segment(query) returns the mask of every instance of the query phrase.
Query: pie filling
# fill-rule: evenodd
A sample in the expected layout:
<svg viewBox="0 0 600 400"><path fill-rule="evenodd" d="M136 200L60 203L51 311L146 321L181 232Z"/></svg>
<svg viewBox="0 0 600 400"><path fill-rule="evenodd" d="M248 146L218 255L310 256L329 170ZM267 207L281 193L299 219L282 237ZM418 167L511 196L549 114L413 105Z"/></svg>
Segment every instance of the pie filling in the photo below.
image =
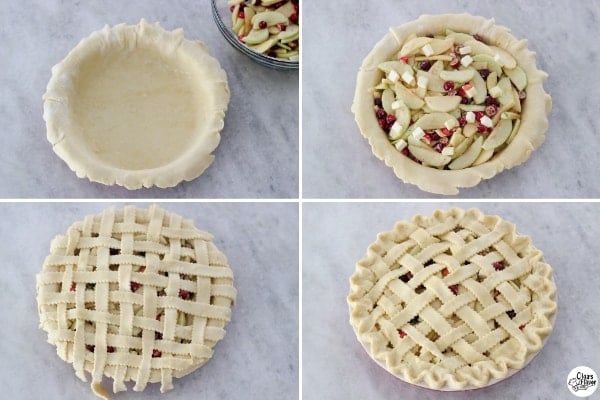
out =
<svg viewBox="0 0 600 400"><path fill-rule="evenodd" d="M374 111L380 127L386 132L391 143L403 154L421 165L439 169L458 170L485 163L509 145L519 131L523 103L526 99L527 75L507 51L487 43L482 36L446 30L446 35L417 36L413 34L407 39L394 60L383 62L377 66L384 73L384 77L374 89Z"/></svg>

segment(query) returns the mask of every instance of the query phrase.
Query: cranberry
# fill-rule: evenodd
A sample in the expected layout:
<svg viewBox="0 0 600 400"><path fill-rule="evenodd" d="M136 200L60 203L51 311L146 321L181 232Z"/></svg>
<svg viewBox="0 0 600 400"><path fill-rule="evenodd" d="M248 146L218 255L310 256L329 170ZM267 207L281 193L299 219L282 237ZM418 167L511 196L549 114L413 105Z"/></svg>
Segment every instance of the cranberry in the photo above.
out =
<svg viewBox="0 0 600 400"><path fill-rule="evenodd" d="M95 350L95 346L93 345L86 345L86 349L91 352L94 352Z"/></svg>
<svg viewBox="0 0 600 400"><path fill-rule="evenodd" d="M462 116L458 118L459 125L460 127L464 127L467 123L466 117Z"/></svg>
<svg viewBox="0 0 600 400"><path fill-rule="evenodd" d="M521 101L526 99L527 97L527 95L525 91L523 90L518 93L518 96Z"/></svg>
<svg viewBox="0 0 600 400"><path fill-rule="evenodd" d="M514 310L510 310L505 313L509 316L509 318L513 319L516 315L515 311Z"/></svg>
<svg viewBox="0 0 600 400"><path fill-rule="evenodd" d="M180 289L178 294L181 299L187 300L191 298L191 293L188 291L181 289Z"/></svg>
<svg viewBox="0 0 600 400"><path fill-rule="evenodd" d="M260 21L258 25L260 29L264 29L267 28L267 22L265 21Z"/></svg>
<svg viewBox="0 0 600 400"><path fill-rule="evenodd" d="M408 335L402 330L398 330L399 335L401 339L402 339Z"/></svg>
<svg viewBox="0 0 600 400"><path fill-rule="evenodd" d="M380 128L382 128L385 132L389 131L387 124L385 119L379 119L378 121Z"/></svg>
<svg viewBox="0 0 600 400"><path fill-rule="evenodd" d="M468 97L464 96L466 97L462 97L461 102L461 104L468 104L469 102L469 101Z"/></svg>
<svg viewBox="0 0 600 400"><path fill-rule="evenodd" d="M386 113L384 109L381 108L376 111L376 115L377 119L382 120L380 119L385 119L387 114Z"/></svg>
<svg viewBox="0 0 600 400"><path fill-rule="evenodd" d="M158 349L153 349L152 356L152 358L157 358L162 356L161 350L160 352Z"/></svg>
<svg viewBox="0 0 600 400"><path fill-rule="evenodd" d="M487 127L482 124L478 124L477 129L478 132L481 133L486 133L487 131Z"/></svg>
<svg viewBox="0 0 600 400"><path fill-rule="evenodd" d="M141 285L140 283L133 281L131 281L130 287L132 292L136 292L139 288Z"/></svg>
<svg viewBox="0 0 600 400"><path fill-rule="evenodd" d="M442 276L445 277L448 275L449 275L449 270L446 268L444 268L441 272Z"/></svg>
<svg viewBox="0 0 600 400"><path fill-rule="evenodd" d="M458 92L456 91L458 90L451 90L447 92L446 95L449 96L456 96Z"/></svg>
<svg viewBox="0 0 600 400"><path fill-rule="evenodd" d="M292 13L294 14L291 14L289 18L291 22L296 23L298 22L298 14L296 13Z"/></svg>
<svg viewBox="0 0 600 400"><path fill-rule="evenodd" d="M519 326L519 329L522 330L525 328L525 324L523 324Z"/></svg>
<svg viewBox="0 0 600 400"><path fill-rule="evenodd" d="M476 121L480 121L481 119L484 115L484 113L480 111L477 111L476 113L475 111L475 115Z"/></svg>
<svg viewBox="0 0 600 400"><path fill-rule="evenodd" d="M450 290L451 290L453 294L457 295L458 291L458 284L453 284L455 285L450 285L448 286Z"/></svg>
<svg viewBox="0 0 600 400"><path fill-rule="evenodd" d="M491 96L487 96L485 100L486 107L492 105L497 107L499 105L497 99Z"/></svg>
<svg viewBox="0 0 600 400"><path fill-rule="evenodd" d="M434 147L434 150L440 153L441 153L444 148L445 147L446 147L445 145L440 142L441 143L437 143Z"/></svg>
<svg viewBox="0 0 600 400"><path fill-rule="evenodd" d="M240 11L238 14L238 18L243 19L245 18L245 15L243 11Z"/></svg>
<svg viewBox="0 0 600 400"><path fill-rule="evenodd" d="M496 271L500 271L504 269L505 268L503 263L501 262L495 262L491 265L493 265L493 267Z"/></svg>
<svg viewBox="0 0 600 400"><path fill-rule="evenodd" d="M109 353L113 353L115 351L115 347L111 346L107 346L107 352Z"/></svg>
<svg viewBox="0 0 600 400"><path fill-rule="evenodd" d="M457 94L462 97L467 97L467 95L464 88L461 87L458 91Z"/></svg>
<svg viewBox="0 0 600 400"><path fill-rule="evenodd" d="M449 66L456 69L457 68L460 66L461 60L460 56L459 56L455 54L452 57L451 61L449 62Z"/></svg>
<svg viewBox="0 0 600 400"><path fill-rule="evenodd" d="M396 117L392 114L388 114L386 117L386 122L390 125L391 125L396 121Z"/></svg>
<svg viewBox="0 0 600 400"><path fill-rule="evenodd" d="M73 282L70 288L70 291L75 292L76 290L76 284Z"/></svg>
<svg viewBox="0 0 600 400"><path fill-rule="evenodd" d="M440 135L436 132L431 130L430 135L433 141L436 141L440 139ZM445 127L444 129L446 129Z"/></svg>
<svg viewBox="0 0 600 400"><path fill-rule="evenodd" d="M446 137L451 135L451 131L447 128L445 127L441 129L441 131L442 135Z"/></svg>
<svg viewBox="0 0 600 400"><path fill-rule="evenodd" d="M429 71L432 65L430 61L429 60L425 60L420 63L419 68L424 71Z"/></svg>
<svg viewBox="0 0 600 400"><path fill-rule="evenodd" d="M374 103L376 106L381 108L382 106L382 102L381 98L375 98L374 101Z"/></svg>
<svg viewBox="0 0 600 400"><path fill-rule="evenodd" d="M479 70L479 72L480 76L486 81L490 73L490 70L488 69L483 69Z"/></svg>
<svg viewBox="0 0 600 400"><path fill-rule="evenodd" d="M400 62L401 60L404 64L408 64L409 62L409 57L407 56L402 56L404 57L400 57Z"/></svg>
<svg viewBox="0 0 600 400"><path fill-rule="evenodd" d="M439 142L440 143L444 145L445 147L449 142L449 138L447 137L440 137Z"/></svg>
<svg viewBox="0 0 600 400"><path fill-rule="evenodd" d="M287 27L284 23L279 23L276 25L279 30L282 31L286 31Z"/></svg>
<svg viewBox="0 0 600 400"><path fill-rule="evenodd" d="M231 5L233 6L230 6L229 10L230 8L230 12L232 12L233 13L235 6Z"/></svg>
<svg viewBox="0 0 600 400"><path fill-rule="evenodd" d="M443 85L444 90L446 91L450 91L454 89L455 87L455 85L453 81L445 81Z"/></svg>
<svg viewBox="0 0 600 400"><path fill-rule="evenodd" d="M409 152L408 148L405 147L401 152L401 154L406 155L404 156L409 156Z"/></svg>
<svg viewBox="0 0 600 400"><path fill-rule="evenodd" d="M163 334L160 332L155 332L155 340L162 340L163 338Z"/></svg>
<svg viewBox="0 0 600 400"><path fill-rule="evenodd" d="M484 39L483 38L483 37L478 34L474 34L473 37L476 40L480 42L485 43Z"/></svg>
<svg viewBox="0 0 600 400"><path fill-rule="evenodd" d="M410 271L405 274L400 276L399 279L405 283L407 283L413 276L411 272ZM408 154L408 149L407 149L406 148L402 150L407 150L407 152Z"/></svg>
<svg viewBox="0 0 600 400"><path fill-rule="evenodd" d="M492 117L496 115L497 113L497 107L494 105L493 105L486 106L485 111L485 112L488 117Z"/></svg>
<svg viewBox="0 0 600 400"><path fill-rule="evenodd" d="M434 141L433 140L431 133L425 133L423 137L423 140L429 144L430 144Z"/></svg>

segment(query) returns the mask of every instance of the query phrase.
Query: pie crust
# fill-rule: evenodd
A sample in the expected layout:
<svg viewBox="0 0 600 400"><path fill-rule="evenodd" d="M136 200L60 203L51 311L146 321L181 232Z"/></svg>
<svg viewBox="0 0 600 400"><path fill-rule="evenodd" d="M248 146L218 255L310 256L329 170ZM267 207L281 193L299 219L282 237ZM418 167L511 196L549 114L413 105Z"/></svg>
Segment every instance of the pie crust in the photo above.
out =
<svg viewBox="0 0 600 400"><path fill-rule="evenodd" d="M490 178L500 172L525 162L533 151L543 143L548 125L547 117L552 107L551 97L543 90L543 82L548 77L546 73L537 69L535 54L527 49L528 40L517 40L506 27L495 25L495 20L466 14L444 14L442 15L423 15L416 20L391 29L366 57L360 67L352 110L362 135L367 138L375 155L393 169L396 175L405 182L417 185L421 189L436 194L457 194L460 187L471 187L477 185L481 180ZM423 36L431 34L445 34L447 29L457 32L484 35L487 43L495 45L511 54L527 75L527 100L523 102L520 127L518 133L507 147L489 160L478 165L458 170L447 170L421 166L404 155L394 147L385 131L380 128L373 109L374 99L374 87L381 82L382 73L377 66L382 62L394 59L407 38L412 34Z"/></svg>
<svg viewBox="0 0 600 400"><path fill-rule="evenodd" d="M212 357L214 345L226 335L224 328L231 318L231 307L236 297L232 272L225 257L215 246L209 233L196 229L192 222L153 205L147 210L131 206L117 210L112 207L72 225L66 235L58 235L52 242L49 255L37 277L37 299L41 328L48 333L48 342L56 346L59 357L73 365L77 377L87 382L85 370L92 375L92 390L100 397L109 398L101 383L103 375L113 378L113 392L127 390L124 381L135 380L134 391L143 391L148 382L161 382L161 392L173 389L172 378L184 376L205 364Z"/></svg>
<svg viewBox="0 0 600 400"><path fill-rule="evenodd" d="M108 185L117 184L130 189L145 187L171 187L182 181L196 179L214 160L212 153L219 143L223 121L229 98L227 78L218 61L209 55L207 47L201 42L185 40L182 28L169 32L160 27L158 23L150 24L143 20L137 25L106 26L83 40L59 63L52 70L52 75L43 98L47 137L56 152L78 176Z"/></svg>
<svg viewBox="0 0 600 400"><path fill-rule="evenodd" d="M503 379L524 367L541 349L552 330L557 307L552 268L542 260L542 252L533 246L529 237L517 235L515 226L496 216L483 215L478 209L465 210L454 208L446 211L436 210L431 217L417 215L410 221L399 221L392 231L380 233L376 242L369 246L366 257L359 261L350 280L351 290L347 300L350 308L350 320L358 339L373 359L398 378L413 384L439 390L464 390L483 387Z"/></svg>

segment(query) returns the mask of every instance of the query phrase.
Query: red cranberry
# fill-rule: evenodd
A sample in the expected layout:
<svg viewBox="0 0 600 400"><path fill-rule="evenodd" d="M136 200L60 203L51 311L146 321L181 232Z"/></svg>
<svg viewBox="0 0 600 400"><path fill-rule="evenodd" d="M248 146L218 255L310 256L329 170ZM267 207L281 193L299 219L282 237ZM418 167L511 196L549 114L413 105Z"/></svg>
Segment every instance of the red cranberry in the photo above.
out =
<svg viewBox="0 0 600 400"><path fill-rule="evenodd" d="M525 325L523 324L519 326L519 329L522 330L525 328Z"/></svg>
<svg viewBox="0 0 600 400"><path fill-rule="evenodd" d="M181 299L187 300L191 298L191 293L188 291L181 289L180 289L178 294Z"/></svg>
<svg viewBox="0 0 600 400"><path fill-rule="evenodd" d="M402 339L408 335L402 330L398 330L399 335L401 339Z"/></svg>
<svg viewBox="0 0 600 400"><path fill-rule="evenodd" d="M455 87L455 83L452 81L445 81L443 85L444 90L446 91L450 91L454 89Z"/></svg>
<svg viewBox="0 0 600 400"><path fill-rule="evenodd" d="M434 141L433 140L431 133L425 133L423 137L424 141L430 144Z"/></svg>
<svg viewBox="0 0 600 400"><path fill-rule="evenodd" d="M497 107L494 105L490 105L485 107L485 113L488 117L492 117L496 115L497 113Z"/></svg>
<svg viewBox="0 0 600 400"><path fill-rule="evenodd" d="M113 353L115 351L115 347L111 346L107 346L107 352L109 353Z"/></svg>
<svg viewBox="0 0 600 400"><path fill-rule="evenodd" d="M509 316L509 318L513 319L516 315L515 311L514 310L510 310L505 313Z"/></svg>
<svg viewBox="0 0 600 400"><path fill-rule="evenodd" d="M442 135L446 137L451 135L451 131L447 128L445 127L441 129Z"/></svg>
<svg viewBox="0 0 600 400"><path fill-rule="evenodd" d="M130 287L132 292L136 292L139 288L141 285L140 283L133 281L131 281Z"/></svg>
<svg viewBox="0 0 600 400"><path fill-rule="evenodd" d="M235 6L231 5L233 6L230 6L229 10L230 8L230 12L232 12L232 14L235 8Z"/></svg>
<svg viewBox="0 0 600 400"><path fill-rule="evenodd" d="M390 125L391 125L396 121L396 117L392 114L388 114L386 118L386 122Z"/></svg>
<svg viewBox="0 0 600 400"><path fill-rule="evenodd" d="M382 102L381 98L375 98L374 101L374 103L376 106L381 108L382 106Z"/></svg>
<svg viewBox="0 0 600 400"><path fill-rule="evenodd" d="M445 95L450 96L456 96L458 94L457 90L451 90L445 93L447 94Z"/></svg>
<svg viewBox="0 0 600 400"><path fill-rule="evenodd" d="M419 68L424 71L429 71L432 65L430 61L429 60L425 60L420 63Z"/></svg>
<svg viewBox="0 0 600 400"><path fill-rule="evenodd" d="M389 128L388 127L385 119L379 119L378 122L379 126L387 133L388 130L389 132Z"/></svg>
<svg viewBox="0 0 600 400"><path fill-rule="evenodd" d="M449 270L446 268L445 268L441 271L442 277L446 277L449 273Z"/></svg>
<svg viewBox="0 0 600 400"><path fill-rule="evenodd" d="M402 282L406 283L411 279L414 277L410 271L405 274L400 276L399 278ZM407 150L406 148L402 150L406 150L408 155L408 148Z"/></svg>
<svg viewBox="0 0 600 400"><path fill-rule="evenodd" d="M450 285L448 286L450 290L451 290L453 294L457 295L459 287L458 288L458 284L453 284L455 285Z"/></svg>
<svg viewBox="0 0 600 400"><path fill-rule="evenodd" d="M157 358L162 356L161 350L160 352L158 349L153 349L152 356L152 358Z"/></svg>
<svg viewBox="0 0 600 400"><path fill-rule="evenodd" d="M76 284L73 282L70 288L70 291L75 292L76 290Z"/></svg>
<svg viewBox="0 0 600 400"><path fill-rule="evenodd" d="M497 107L499 105L497 99L491 96L487 96L485 100L486 107L492 105Z"/></svg>
<svg viewBox="0 0 600 400"><path fill-rule="evenodd" d="M163 338L163 334L160 332L155 332L155 340L162 340Z"/></svg>
<svg viewBox="0 0 600 400"><path fill-rule="evenodd" d="M504 269L505 268L503 263L501 262L495 262L491 265L493 265L493 267L496 271L500 271Z"/></svg>
<svg viewBox="0 0 600 400"><path fill-rule="evenodd" d="M408 64L409 62L409 57L407 56L402 56L404 57L400 57L400 62L401 60L404 64Z"/></svg>
<svg viewBox="0 0 600 400"><path fill-rule="evenodd" d="M279 30L282 31L286 31L287 27L284 23L279 23L276 25Z"/></svg>
<svg viewBox="0 0 600 400"><path fill-rule="evenodd" d="M238 14L238 18L243 19L245 18L245 15L243 11L240 11Z"/></svg>
<svg viewBox="0 0 600 400"><path fill-rule="evenodd" d="M483 37L478 34L474 34L473 37L476 40L480 42L485 43L484 39L483 38Z"/></svg>
<svg viewBox="0 0 600 400"><path fill-rule="evenodd" d="M461 104L468 104L469 102L469 98L465 96L464 95L461 99Z"/></svg>
<svg viewBox="0 0 600 400"><path fill-rule="evenodd" d="M291 14L289 18L291 22L296 23L298 22L298 14L296 13L292 13L294 14Z"/></svg>
<svg viewBox="0 0 600 400"><path fill-rule="evenodd" d="M490 73L490 70L488 69L483 69L479 70L479 72L480 76L486 81Z"/></svg>
<svg viewBox="0 0 600 400"><path fill-rule="evenodd" d="M487 133L487 127L482 124L478 124L477 129L478 132L481 133Z"/></svg>
<svg viewBox="0 0 600 400"><path fill-rule="evenodd" d="M95 350L95 346L93 345L86 345L86 349L91 352L94 352Z"/></svg>
<svg viewBox="0 0 600 400"><path fill-rule="evenodd" d="M440 143L444 145L445 147L449 142L449 138L447 137L440 137L439 142Z"/></svg>
<svg viewBox="0 0 600 400"><path fill-rule="evenodd" d="M441 143L437 143L434 147L434 150L440 153L441 153L444 148L445 147L446 147L445 145L440 142Z"/></svg>
<svg viewBox="0 0 600 400"><path fill-rule="evenodd" d="M267 28L267 22L265 21L260 21L258 25L260 29L264 29Z"/></svg>
<svg viewBox="0 0 600 400"><path fill-rule="evenodd" d="M387 114L386 113L384 109L381 108L376 111L376 116L379 120L384 119L385 119Z"/></svg>
<svg viewBox="0 0 600 400"><path fill-rule="evenodd" d="M440 139L440 135L436 132L435 131L431 131L430 135L433 141L436 141ZM444 129L446 129L445 127Z"/></svg>
<svg viewBox="0 0 600 400"><path fill-rule="evenodd" d="M462 116L458 118L459 125L460 127L464 127L467 123L466 117Z"/></svg>
<svg viewBox="0 0 600 400"><path fill-rule="evenodd" d="M401 152L401 154L406 155L404 156L409 156L409 152L408 148L405 147Z"/></svg>
<svg viewBox="0 0 600 400"><path fill-rule="evenodd" d="M456 69L457 68L460 66L461 60L460 56L459 56L455 54L452 57L451 61L449 62L449 66Z"/></svg>
<svg viewBox="0 0 600 400"><path fill-rule="evenodd" d="M484 115L484 113L480 111L477 111L476 113L475 111L475 115L476 121L480 121L481 119Z"/></svg>

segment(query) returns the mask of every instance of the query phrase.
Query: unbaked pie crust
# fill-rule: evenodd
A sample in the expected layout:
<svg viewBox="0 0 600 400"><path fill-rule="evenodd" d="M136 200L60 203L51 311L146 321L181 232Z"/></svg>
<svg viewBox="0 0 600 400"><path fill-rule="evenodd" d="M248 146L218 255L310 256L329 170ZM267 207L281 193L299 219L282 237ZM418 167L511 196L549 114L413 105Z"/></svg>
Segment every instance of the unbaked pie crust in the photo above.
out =
<svg viewBox="0 0 600 400"><path fill-rule="evenodd" d="M430 218L419 214L411 220L398 222L392 231L380 233L376 242L369 246L366 257L359 261L350 280L351 288L348 298L350 321L358 339L372 358L395 376L410 383L438 390L463 390L483 387L503 379L524 367L541 349L552 330L557 307L552 268L543 261L542 252L533 246L529 237L518 235L515 226L496 216L485 215L475 209L465 210L454 208L446 211L436 210Z"/></svg>
<svg viewBox="0 0 600 400"><path fill-rule="evenodd" d="M213 243L211 234L194 228L193 222L155 206L142 210L131 206L118 210L111 208L73 224L65 235L59 235L52 242L49 255L37 277L37 299L41 328L48 333L48 342L56 346L59 357L73 365L77 377L87 382L86 371L92 375L92 390L99 396L108 399L108 394L101 385L103 376L113 377L113 392L127 390L124 381L136 381L134 391L143 391L148 382L161 382L161 392L173 389L172 379L184 376L205 364L212 357L214 345L226 335L224 328L231 318L231 307L236 297L232 272L225 257Z"/></svg>
<svg viewBox="0 0 600 400"><path fill-rule="evenodd" d="M506 169L519 165L528 159L532 151L539 147L544 140L548 124L547 116L551 109L551 97L543 90L543 82L548 77L546 73L537 69L535 54L527 49L528 40L517 40L506 27L495 25L494 20L465 14L444 14L442 15L423 15L416 20L391 29L366 57L360 67L352 110L362 135L367 138L375 155L393 169L396 175L404 182L414 184L423 190L439 194L457 194L460 187L471 187L476 185L483 179L487 179ZM514 139L501 151L486 162L463 169L456 170L438 169L420 165L401 153L391 142L387 134L379 125L374 112L374 87L381 83L383 73L377 67L382 62L395 59L406 40L412 33L418 36L435 35L445 35L447 29L457 32L483 35L488 43L506 51L514 58L527 75L527 98L523 105L520 127Z"/></svg>
<svg viewBox="0 0 600 400"><path fill-rule="evenodd" d="M84 39L54 68L44 98L44 117L47 128L47 137L56 152L78 176L108 185L117 184L130 189L155 186L170 187L182 181L196 179L214 160L212 153L218 144L229 97L227 78L217 60L209 55L207 47L201 42L185 40L181 28L170 32L160 27L158 23L150 24L143 19L138 25L107 26Z"/></svg>

